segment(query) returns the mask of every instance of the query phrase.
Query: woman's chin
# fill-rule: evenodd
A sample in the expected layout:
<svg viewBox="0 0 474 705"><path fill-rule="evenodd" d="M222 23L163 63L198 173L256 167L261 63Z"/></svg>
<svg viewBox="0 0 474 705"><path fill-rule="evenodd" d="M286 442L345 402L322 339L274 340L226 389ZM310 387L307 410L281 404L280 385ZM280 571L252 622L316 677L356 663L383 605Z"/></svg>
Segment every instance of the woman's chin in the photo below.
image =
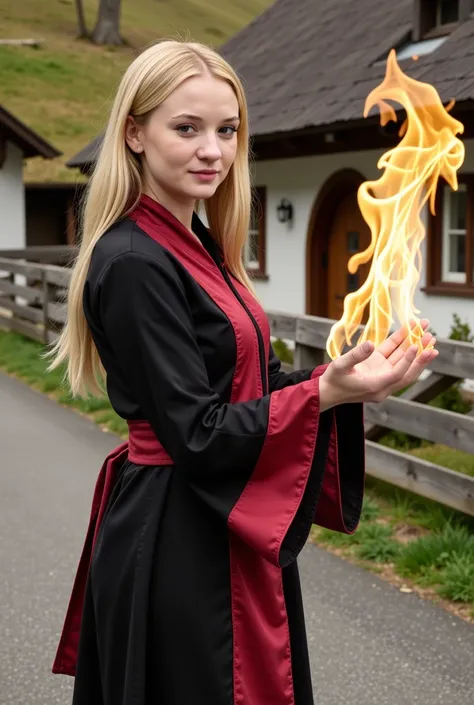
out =
<svg viewBox="0 0 474 705"><path fill-rule="evenodd" d="M207 199L213 196L215 193L219 184L218 183L214 184L204 184L194 187L190 189L189 196L195 199Z"/></svg>

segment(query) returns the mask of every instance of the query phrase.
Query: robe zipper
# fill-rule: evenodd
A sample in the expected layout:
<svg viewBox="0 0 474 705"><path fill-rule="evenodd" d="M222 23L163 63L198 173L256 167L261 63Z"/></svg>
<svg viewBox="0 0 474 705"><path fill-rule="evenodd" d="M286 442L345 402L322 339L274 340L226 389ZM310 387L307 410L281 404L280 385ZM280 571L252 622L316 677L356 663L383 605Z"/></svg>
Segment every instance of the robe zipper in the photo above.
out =
<svg viewBox="0 0 474 705"><path fill-rule="evenodd" d="M254 317L247 306L232 282L224 265L221 263L220 268L227 283L230 288L246 312L252 322L256 332L258 342L260 370L263 392L264 397L269 393L266 370L265 359L265 351L262 334L258 325Z"/></svg>

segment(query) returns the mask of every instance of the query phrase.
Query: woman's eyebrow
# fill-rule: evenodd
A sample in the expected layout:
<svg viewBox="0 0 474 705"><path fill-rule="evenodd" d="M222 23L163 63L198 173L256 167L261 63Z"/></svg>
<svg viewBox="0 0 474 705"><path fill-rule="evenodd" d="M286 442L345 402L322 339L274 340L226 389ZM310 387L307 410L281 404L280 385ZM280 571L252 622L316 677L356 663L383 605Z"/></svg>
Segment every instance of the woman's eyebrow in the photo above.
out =
<svg viewBox="0 0 474 705"><path fill-rule="evenodd" d="M190 114L180 114L172 117L172 119L176 119L180 118L189 119L197 121L203 121L203 118L199 116ZM224 122L229 122L241 119L238 117L240 116L234 116L221 121Z"/></svg>

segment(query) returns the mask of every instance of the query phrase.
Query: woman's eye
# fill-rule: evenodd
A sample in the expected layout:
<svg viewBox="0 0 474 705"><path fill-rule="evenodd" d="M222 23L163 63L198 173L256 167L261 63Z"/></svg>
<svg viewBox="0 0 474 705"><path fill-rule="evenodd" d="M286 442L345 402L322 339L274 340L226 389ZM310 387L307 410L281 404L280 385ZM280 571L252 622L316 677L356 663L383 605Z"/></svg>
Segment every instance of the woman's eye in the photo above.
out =
<svg viewBox="0 0 474 705"><path fill-rule="evenodd" d="M190 134L192 129L193 131L194 129L195 128L191 125L181 125L176 128L181 134Z"/></svg>
<svg viewBox="0 0 474 705"><path fill-rule="evenodd" d="M223 133L227 136L230 136L235 133L237 132L237 128L233 126L226 126L220 129L224 130L228 130L228 132Z"/></svg>
<svg viewBox="0 0 474 705"><path fill-rule="evenodd" d="M180 125L175 128L181 134L185 135L189 135L198 130L192 125L189 124L185 125ZM225 126L219 129L219 133L224 135L228 137L232 136L236 131L237 133L237 128L229 125L230 126Z"/></svg>

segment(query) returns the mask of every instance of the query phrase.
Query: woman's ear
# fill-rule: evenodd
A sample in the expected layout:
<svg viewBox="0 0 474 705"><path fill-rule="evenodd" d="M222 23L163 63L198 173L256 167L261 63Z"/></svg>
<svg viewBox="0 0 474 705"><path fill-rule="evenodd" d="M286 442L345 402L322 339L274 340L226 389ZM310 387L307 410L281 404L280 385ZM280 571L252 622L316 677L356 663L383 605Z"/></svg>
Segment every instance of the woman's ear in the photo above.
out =
<svg viewBox="0 0 474 705"><path fill-rule="evenodd" d="M141 137L142 137L140 129L134 118L132 116L128 116L127 118L125 130L125 139L127 144L132 151L138 154L143 152L143 146L141 142Z"/></svg>

